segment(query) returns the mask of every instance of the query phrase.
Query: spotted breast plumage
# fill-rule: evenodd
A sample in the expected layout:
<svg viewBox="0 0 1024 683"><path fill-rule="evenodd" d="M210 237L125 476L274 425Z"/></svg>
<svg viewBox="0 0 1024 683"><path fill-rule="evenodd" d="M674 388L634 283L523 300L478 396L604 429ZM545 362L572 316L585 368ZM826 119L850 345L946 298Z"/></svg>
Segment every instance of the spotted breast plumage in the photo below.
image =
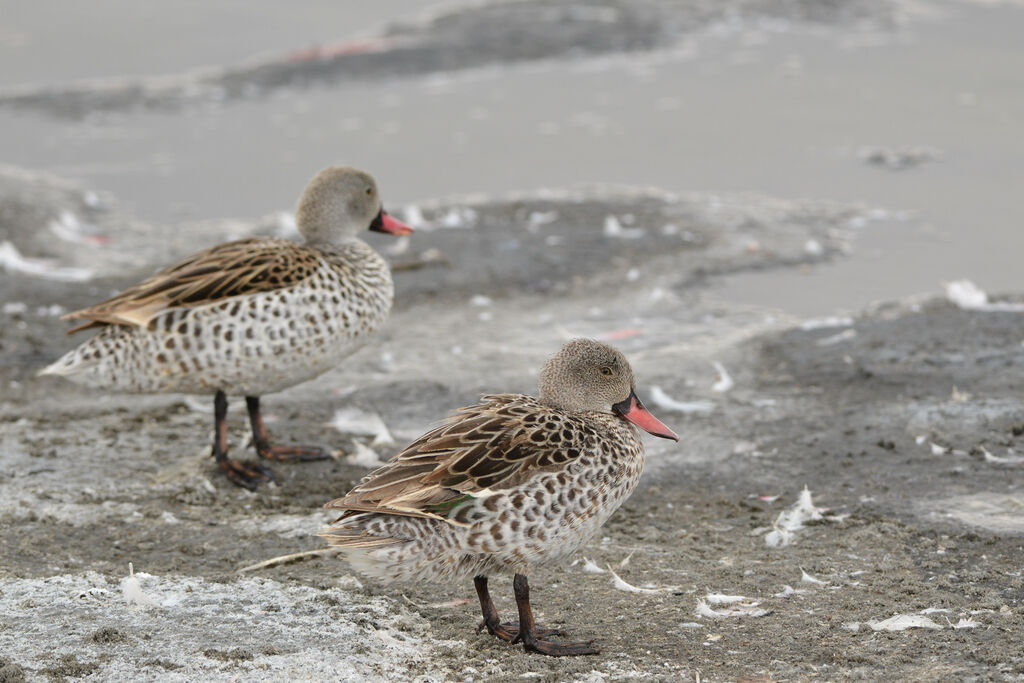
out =
<svg viewBox="0 0 1024 683"><path fill-rule="evenodd" d="M97 305L69 314L65 318L86 321L70 332L99 327L99 333L40 372L64 376L86 385L128 392L170 392L215 394L215 458L233 482L250 488L273 474L263 466L228 459L225 422L227 394L246 395L257 453L266 458L309 460L327 457L319 448L271 446L259 411L259 397L305 382L336 366L385 322L392 306L393 286L388 264L355 234L365 228L400 235L412 230L383 212L375 181L368 174L350 168L334 167L323 170L311 181L299 203L295 220L306 241L305 245L279 239L253 238L222 244L196 254Z"/></svg>
<svg viewBox="0 0 1024 683"><path fill-rule="evenodd" d="M621 352L595 341L582 339L568 343L541 371L539 398L510 394L484 396L479 404L461 409L362 480L349 494L326 505L346 512L322 534L331 545L338 546L355 568L386 581L452 580L473 575L487 630L507 640L522 640L527 649L554 655L586 654L598 651L589 643L556 643L543 638L554 633L533 624L526 577L536 566L566 558L588 541L634 490L643 470L644 450L637 426L664 438L679 438L649 413L635 395L632 370ZM500 623L487 589L487 576L499 572L513 573L521 627Z"/></svg>

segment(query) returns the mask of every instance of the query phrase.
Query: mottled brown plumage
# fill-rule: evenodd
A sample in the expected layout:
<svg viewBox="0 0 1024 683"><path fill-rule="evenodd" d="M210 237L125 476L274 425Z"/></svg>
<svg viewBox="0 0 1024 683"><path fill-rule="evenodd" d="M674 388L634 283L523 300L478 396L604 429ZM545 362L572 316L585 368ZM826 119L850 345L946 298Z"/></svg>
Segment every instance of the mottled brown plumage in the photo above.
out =
<svg viewBox="0 0 1024 683"><path fill-rule="evenodd" d="M218 245L189 257L177 264L158 272L140 283L99 304L64 315L62 319L90 321L69 330L68 334L93 327L114 324L146 326L161 313L169 309L214 303L225 299L297 285L312 276L320 264L323 252L285 240L260 238L249 238Z"/></svg>
<svg viewBox="0 0 1024 683"><path fill-rule="evenodd" d="M385 580L446 580L473 575L489 632L511 640L520 637L520 630L498 623L486 586L488 574L498 571L513 572L521 622L530 624L521 637L527 649L556 655L596 653L588 643L560 644L542 640L546 632L533 627L525 575L539 564L566 558L591 538L636 486L642 471L644 452L635 423L659 437L679 438L644 409L634 393L632 371L622 354L607 345L583 339L568 343L541 371L539 398L512 394L486 395L479 404L459 410L365 478L347 495L325 505L344 512L334 525L320 532L331 544L340 547L354 567Z"/></svg>
<svg viewBox="0 0 1024 683"><path fill-rule="evenodd" d="M355 169L332 166L313 178L300 200L296 220L305 245L279 239L251 238L219 245L189 257L104 302L66 315L66 319L87 321L70 332L99 327L97 334L40 373L62 375L91 386L134 392L173 392L215 395L215 457L233 482L251 488L271 474L265 467L229 460L224 425L227 394L246 395L256 450L262 457L284 459L320 459L329 456L315 448L271 446L260 414L258 397L307 381L336 366L385 322L392 304L393 286L387 263L356 234L365 229L408 235L412 230L384 213L374 178Z"/></svg>

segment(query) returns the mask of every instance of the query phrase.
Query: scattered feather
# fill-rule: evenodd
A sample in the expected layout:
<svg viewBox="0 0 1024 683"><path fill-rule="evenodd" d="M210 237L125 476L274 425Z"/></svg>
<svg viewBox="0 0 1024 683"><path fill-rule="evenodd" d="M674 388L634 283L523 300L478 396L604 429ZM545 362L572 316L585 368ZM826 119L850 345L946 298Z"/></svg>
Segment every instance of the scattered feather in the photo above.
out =
<svg viewBox="0 0 1024 683"><path fill-rule="evenodd" d="M854 322L852 318L843 316L828 316L828 317L809 319L800 324L800 330L809 331L820 329L836 327L850 327Z"/></svg>
<svg viewBox="0 0 1024 683"><path fill-rule="evenodd" d="M809 583L817 585L827 585L828 582L819 579L809 574L801 567L801 582L805 583Z"/></svg>
<svg viewBox="0 0 1024 683"><path fill-rule="evenodd" d="M605 218L604 229L604 235L608 237L624 239L634 239L642 237L646 232L641 228L623 228L619 220L614 215L610 215Z"/></svg>
<svg viewBox="0 0 1024 683"><path fill-rule="evenodd" d="M710 593L705 596L704 600L709 604L715 605L724 604L729 604L746 601L750 602L753 599L738 595L731 595L716 593Z"/></svg>
<svg viewBox="0 0 1024 683"><path fill-rule="evenodd" d="M109 243L110 238L97 232L95 227L81 222L75 214L69 211L62 211L57 219L51 221L49 225L50 231L60 239L70 243L97 246Z"/></svg>
<svg viewBox="0 0 1024 683"><path fill-rule="evenodd" d="M943 455L949 452L949 448L941 446L933 442L930 442L931 451L932 455Z"/></svg>
<svg viewBox="0 0 1024 683"><path fill-rule="evenodd" d="M781 598L786 598L792 595L804 594L808 592L806 589L793 589L789 584L783 586L783 590L781 592L774 594L774 597Z"/></svg>
<svg viewBox="0 0 1024 683"><path fill-rule="evenodd" d="M169 511L164 511L161 515L161 519L164 523L169 524L179 524L180 520L174 515Z"/></svg>
<svg viewBox="0 0 1024 683"><path fill-rule="evenodd" d="M983 625L982 623L974 620L969 617L964 618L960 618L958 622L954 624L947 619L947 621L952 628L955 629L976 628Z"/></svg>
<svg viewBox="0 0 1024 683"><path fill-rule="evenodd" d="M635 552L634 550L622 560L617 565L620 570L626 567L630 564L631 559Z"/></svg>
<svg viewBox="0 0 1024 683"><path fill-rule="evenodd" d="M129 562L129 576L121 580L122 595L126 603L143 607L152 607L158 604L143 591L134 571L133 563Z"/></svg>
<svg viewBox="0 0 1024 683"><path fill-rule="evenodd" d="M943 627L926 616L916 615L900 614L881 621L868 621L867 624L875 631L900 631L915 628L942 629Z"/></svg>
<svg viewBox="0 0 1024 683"><path fill-rule="evenodd" d="M591 560L587 558L583 558L584 562L582 569L585 573L598 574L602 574L607 572L595 563Z"/></svg>
<svg viewBox="0 0 1024 683"><path fill-rule="evenodd" d="M713 411L715 407L714 403L706 401L700 401L686 402L678 401L669 396L661 387L657 385L650 386L650 401L657 407L665 410L683 413L707 413Z"/></svg>
<svg viewBox="0 0 1024 683"><path fill-rule="evenodd" d="M336 554L341 550L337 547L330 547L295 553L278 556L253 564L238 568L236 572L240 573L291 563L311 557Z"/></svg>
<svg viewBox="0 0 1024 683"><path fill-rule="evenodd" d="M377 446L395 444L394 440L379 414L353 407L349 407L336 411L330 425L341 433L374 437L370 445Z"/></svg>
<svg viewBox="0 0 1024 683"><path fill-rule="evenodd" d="M982 446L981 449L985 461L998 464L1019 464L1024 463L1024 456L1009 455L1004 457L994 455Z"/></svg>
<svg viewBox="0 0 1024 683"><path fill-rule="evenodd" d="M679 624L679 628L693 628L691 629L703 628L703 625L697 622L686 622Z"/></svg>
<svg viewBox="0 0 1024 683"><path fill-rule="evenodd" d="M805 522L823 519L823 509L816 508L813 503L810 490L805 486L796 503L790 508L780 513L773 524L772 531L765 536L766 544L770 547L784 547L790 545L795 537L795 532L803 528Z"/></svg>
<svg viewBox="0 0 1024 683"><path fill-rule="evenodd" d="M348 462L364 467L371 468L379 467L384 464L375 450L365 445L361 441L353 439L354 453L349 455Z"/></svg>
<svg viewBox="0 0 1024 683"><path fill-rule="evenodd" d="M625 581L618 576L609 564L608 571L611 575L613 579L612 586L618 590L631 593L646 594L651 594L674 590L675 587L652 588L635 586Z"/></svg>
<svg viewBox="0 0 1024 683"><path fill-rule="evenodd" d="M857 336L857 330L850 328L835 334L819 339L815 342L817 346L829 346L853 339Z"/></svg>
<svg viewBox="0 0 1024 683"><path fill-rule="evenodd" d="M13 243L4 240L0 245L0 267L10 272L63 282L83 282L91 279L94 275L93 270L82 268L56 266L51 260L26 258L22 256Z"/></svg>
<svg viewBox="0 0 1024 683"><path fill-rule="evenodd" d="M711 387L712 391L722 393L727 392L734 387L734 382L724 366L719 361L712 361L713 366L719 375L718 381Z"/></svg>
<svg viewBox="0 0 1024 683"><path fill-rule="evenodd" d="M922 445L926 442L927 438L927 437L923 435L919 435L915 437L915 441L916 445Z"/></svg>
<svg viewBox="0 0 1024 683"><path fill-rule="evenodd" d="M719 619L733 617L757 617L764 616L770 613L770 610L759 607L759 602L741 603L736 603L730 606L715 610L703 599L699 599L695 613L698 618Z"/></svg>

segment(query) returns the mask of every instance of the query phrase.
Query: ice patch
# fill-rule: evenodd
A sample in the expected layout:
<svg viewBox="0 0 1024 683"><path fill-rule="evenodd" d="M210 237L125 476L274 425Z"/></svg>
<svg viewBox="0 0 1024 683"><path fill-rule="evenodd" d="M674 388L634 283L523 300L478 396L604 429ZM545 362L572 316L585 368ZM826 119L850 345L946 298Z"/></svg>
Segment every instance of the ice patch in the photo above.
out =
<svg viewBox="0 0 1024 683"><path fill-rule="evenodd" d="M951 282L945 284L946 298L962 309L969 310L1005 312L1024 312L1024 303L990 303L986 292L969 280L964 279Z"/></svg>

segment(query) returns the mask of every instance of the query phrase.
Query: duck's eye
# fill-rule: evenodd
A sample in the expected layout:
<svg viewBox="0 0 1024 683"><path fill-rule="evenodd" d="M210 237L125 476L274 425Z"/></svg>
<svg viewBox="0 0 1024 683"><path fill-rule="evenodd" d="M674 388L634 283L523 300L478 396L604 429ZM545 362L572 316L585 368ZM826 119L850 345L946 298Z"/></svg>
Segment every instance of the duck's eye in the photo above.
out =
<svg viewBox="0 0 1024 683"><path fill-rule="evenodd" d="M610 376L614 373L610 367L602 367L600 370L601 374L606 376Z"/></svg>
<svg viewBox="0 0 1024 683"><path fill-rule="evenodd" d="M373 192L372 188L366 188L365 192L367 196L372 196Z"/></svg>

